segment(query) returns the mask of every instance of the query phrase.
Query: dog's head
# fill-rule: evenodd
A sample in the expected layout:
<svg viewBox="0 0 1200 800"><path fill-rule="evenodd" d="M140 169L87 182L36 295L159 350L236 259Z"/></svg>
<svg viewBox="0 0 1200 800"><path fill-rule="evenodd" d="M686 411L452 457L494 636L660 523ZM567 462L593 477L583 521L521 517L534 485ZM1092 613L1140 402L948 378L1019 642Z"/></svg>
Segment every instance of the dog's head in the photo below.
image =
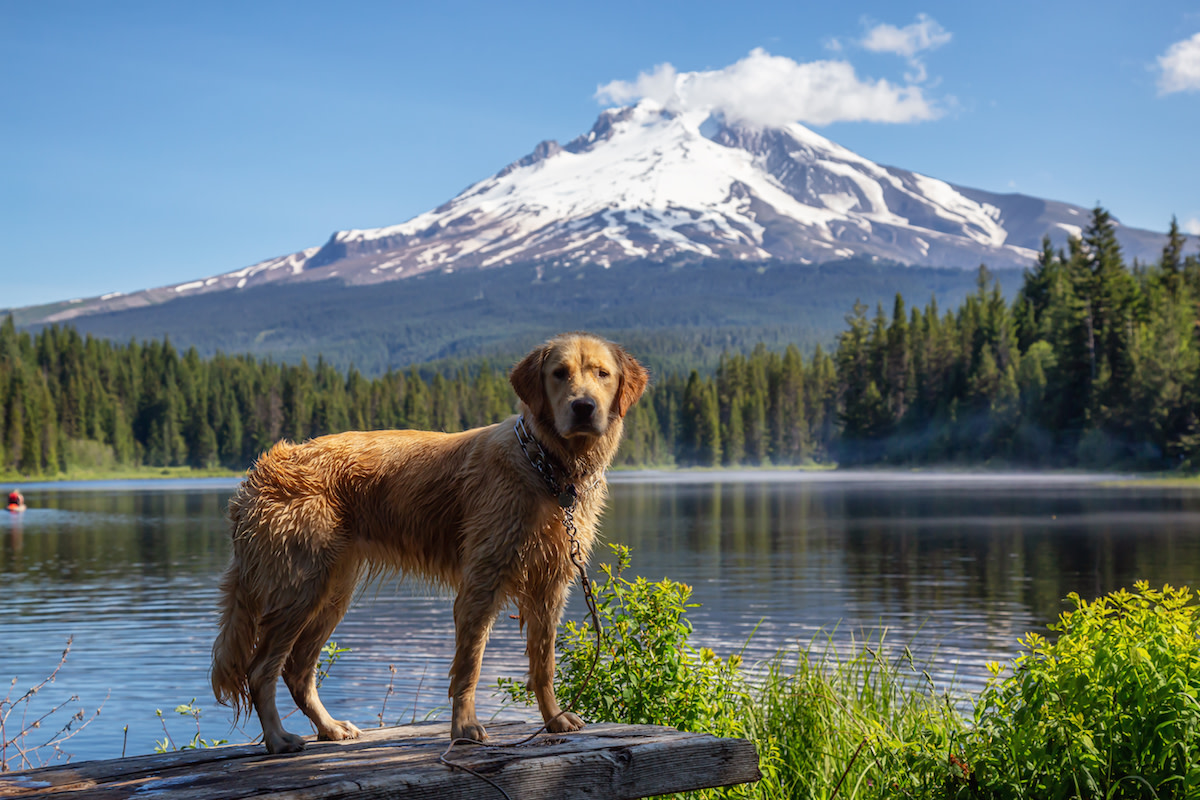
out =
<svg viewBox="0 0 1200 800"><path fill-rule="evenodd" d="M589 334L574 333L558 336L533 351L512 369L510 380L518 396L534 418L566 440L594 439L607 433L613 421L622 418L645 390L649 377L648 371L620 346Z"/></svg>

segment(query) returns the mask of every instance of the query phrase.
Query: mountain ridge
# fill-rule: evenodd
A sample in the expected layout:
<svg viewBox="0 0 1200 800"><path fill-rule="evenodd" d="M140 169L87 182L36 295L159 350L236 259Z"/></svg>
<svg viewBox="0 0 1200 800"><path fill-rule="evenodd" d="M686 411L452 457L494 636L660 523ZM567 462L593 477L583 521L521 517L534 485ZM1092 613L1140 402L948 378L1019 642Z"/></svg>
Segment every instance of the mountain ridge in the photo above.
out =
<svg viewBox="0 0 1200 800"><path fill-rule="evenodd" d="M1050 234L1059 245L1085 228L1091 211L1067 203L956 186L938 179L871 161L798 124L770 128L736 125L708 112L671 112L645 100L634 106L603 110L590 131L562 145L552 139L538 143L531 152L431 210L396 225L333 232L327 242L223 274L127 294L116 293L57 304L24 314L25 321L58 322L155 305L184 297L272 284L332 280L349 285L373 284L436 272L535 264L538 273L588 263L608 267L618 262L729 259L768 263L819 264L861 257L909 265L973 268L984 262L994 271L1031 265L1044 235ZM1127 256L1148 260L1160 252L1165 235L1117 225Z"/></svg>

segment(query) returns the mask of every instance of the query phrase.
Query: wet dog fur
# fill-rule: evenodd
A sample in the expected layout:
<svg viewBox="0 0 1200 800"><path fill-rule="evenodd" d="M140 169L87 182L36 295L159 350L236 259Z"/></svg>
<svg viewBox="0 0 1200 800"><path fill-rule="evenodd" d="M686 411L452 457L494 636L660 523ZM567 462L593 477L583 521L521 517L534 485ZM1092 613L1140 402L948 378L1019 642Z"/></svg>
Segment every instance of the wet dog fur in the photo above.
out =
<svg viewBox="0 0 1200 800"><path fill-rule="evenodd" d="M450 674L453 738L487 739L474 708L483 650L498 610L513 600L526 630L530 685L549 730L562 733L583 727L579 716L562 710L553 691L555 635L574 573L559 503L522 449L514 431L515 416L497 424L454 434L405 430L333 434L298 444L280 442L258 459L229 503L233 555L220 583L220 629L213 647L212 684L216 698L241 712L256 709L269 753L303 750L304 739L284 730L275 704L276 685L280 676L322 740L344 740L361 734L354 724L332 718L318 697L314 672L323 646L346 611L362 578L399 571L454 589L455 652ZM590 553L607 490L604 475L620 442L625 414L647 387L648 372L619 346L587 334L565 334L535 349L514 367L510 375L527 427L581 491L573 516L584 557Z"/></svg>

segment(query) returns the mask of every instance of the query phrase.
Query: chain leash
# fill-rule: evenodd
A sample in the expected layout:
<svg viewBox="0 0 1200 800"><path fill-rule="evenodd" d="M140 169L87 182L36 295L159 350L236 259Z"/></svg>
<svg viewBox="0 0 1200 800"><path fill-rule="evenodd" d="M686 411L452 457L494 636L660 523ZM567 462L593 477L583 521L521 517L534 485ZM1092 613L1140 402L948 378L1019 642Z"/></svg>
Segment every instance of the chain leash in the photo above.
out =
<svg viewBox="0 0 1200 800"><path fill-rule="evenodd" d="M571 559L578 571L586 606L592 621L596 639L595 648L592 661L588 671L565 710L560 715L572 709L576 706L590 682L598 663L602 641L602 630L592 586L586 567L573 518L574 502L563 508L563 523L569 538Z"/></svg>

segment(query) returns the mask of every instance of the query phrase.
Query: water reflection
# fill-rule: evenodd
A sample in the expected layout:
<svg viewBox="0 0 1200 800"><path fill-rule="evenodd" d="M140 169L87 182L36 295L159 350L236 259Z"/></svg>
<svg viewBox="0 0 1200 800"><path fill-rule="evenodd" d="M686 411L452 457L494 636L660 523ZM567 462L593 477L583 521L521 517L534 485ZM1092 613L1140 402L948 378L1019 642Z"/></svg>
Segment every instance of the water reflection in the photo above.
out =
<svg viewBox="0 0 1200 800"><path fill-rule="evenodd" d="M1193 584L1200 573L1200 494L1181 490L1108 488L1088 479L985 481L950 476L925 480L757 481L750 475L745 481L679 484L630 482L616 487L607 531L612 539L633 545L640 574L665 575L695 583L695 597L705 605L696 615L698 634L728 649L741 644L762 619L749 650L765 658L787 639L807 641L821 629L838 623L840 639L888 626L894 643L916 642L918 651L933 652L945 677L955 672L960 683L978 684L986 659L1009 659L1020 635L1057 617L1069 591L1090 598L1145 578L1152 583Z"/></svg>
<svg viewBox="0 0 1200 800"><path fill-rule="evenodd" d="M234 483L223 479L212 486L170 492L164 485L156 490L122 488L121 484L104 484L105 490L77 491L64 485L48 489L26 489L28 511L9 517L0 556L0 573L19 573L51 581L75 584L110 580L117 576L127 579L132 571L165 579L179 570L208 573L223 564L227 551L224 517L226 501Z"/></svg>
<svg viewBox="0 0 1200 800"><path fill-rule="evenodd" d="M888 627L891 639L935 658L935 678L977 686L987 660L1011 658L1019 636L1056 617L1070 591L1091 597L1145 578L1152 583L1195 584L1200 576L1200 493L1174 489L1111 489L1084 478L838 474L781 473L616 475L604 528L606 539L633 547L635 573L654 579L666 576L689 583L702 607L692 612L698 641L727 653L746 645L751 659L770 657L779 647L831 631L836 644ZM206 711L205 736L227 735L229 716L209 699L208 656L215 625L216 582L228 556L224 506L235 481L24 486L30 510L0 521L0 621L5 647L0 656L0 679L31 683L51 670L68 635L76 640L66 667L41 703L79 694L83 705L97 705L111 691L102 716L68 748L80 759L120 755L123 725L130 725L128 752L146 752L162 734L154 708L169 709L195 696ZM335 638L353 649L335 668L322 693L335 712L367 725L421 716L444 705L453 634L449 599L416 584L390 584L368 590L340 627ZM524 672L523 646L517 622L501 616L487 651L484 681ZM383 707L391 663L397 667L395 693ZM579 619L583 612L576 596L568 613ZM190 738L185 720L174 729Z"/></svg>

